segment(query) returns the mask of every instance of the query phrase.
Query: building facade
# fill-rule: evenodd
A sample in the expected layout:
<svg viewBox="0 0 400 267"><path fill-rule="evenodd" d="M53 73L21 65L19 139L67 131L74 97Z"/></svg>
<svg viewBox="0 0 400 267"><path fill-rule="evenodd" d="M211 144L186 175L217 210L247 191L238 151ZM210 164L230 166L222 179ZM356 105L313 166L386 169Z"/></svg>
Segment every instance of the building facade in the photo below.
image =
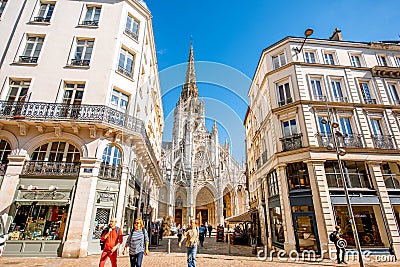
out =
<svg viewBox="0 0 400 267"><path fill-rule="evenodd" d="M362 248L378 253L391 253L400 258L399 218L400 205L400 178L399 174L400 124L399 110L400 98L400 47L397 42L384 42L368 43L343 41L340 32L337 28L330 39L308 39L299 53L304 38L287 37L263 50L249 92L250 104L245 120L247 157L250 198L251 203L257 207L261 227L260 238L263 244L275 248L300 251L313 250L318 253L334 248L327 236L340 224L349 249L356 248L349 220L344 191L336 151L328 149L334 141L328 122L335 122L341 133L337 138L339 147L345 149L346 154L341 156L357 227Z"/></svg>
<svg viewBox="0 0 400 267"><path fill-rule="evenodd" d="M1 168L0 185L0 204L1 216L11 236L7 242L4 255L81 257L100 252L99 241L102 228L107 225L111 217L116 217L125 236L130 234L134 217L143 217L148 221L157 214L158 187L163 184L159 162L161 155L161 139L164 122L153 32L150 12L143 3L136 1L50 1L26 0L22 1L0 1L0 27L3 37L0 43L0 125Z"/></svg>
<svg viewBox="0 0 400 267"><path fill-rule="evenodd" d="M174 111L174 117L172 137L172 142L163 142L163 159L162 166L164 183L159 192L159 207L158 214L159 218L166 216L173 217L176 224L187 224L190 218L197 218L200 224L207 222L215 227L219 224L224 225L224 219L238 214L247 210L247 194L245 190L245 175L242 167L230 154L230 148L229 144L220 145L217 125L215 121L211 132L206 129L204 101L200 100L196 80L193 50L191 45L189 56L185 82L182 88L181 94Z"/></svg>

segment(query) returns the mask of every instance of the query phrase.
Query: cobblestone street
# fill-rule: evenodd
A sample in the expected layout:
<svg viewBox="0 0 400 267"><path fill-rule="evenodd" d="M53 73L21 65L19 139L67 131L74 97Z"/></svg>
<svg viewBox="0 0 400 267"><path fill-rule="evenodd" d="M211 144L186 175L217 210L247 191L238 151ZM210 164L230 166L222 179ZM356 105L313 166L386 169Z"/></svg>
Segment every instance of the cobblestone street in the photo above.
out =
<svg viewBox="0 0 400 267"><path fill-rule="evenodd" d="M350 263L346 265L339 265L334 262L329 260L325 260L321 262L306 262L302 261L296 262L278 261L275 258L272 262L268 260L262 261L255 256L251 254L251 246L232 245L230 255L228 255L228 243L216 242L214 237L206 238L203 249L201 247L197 257L197 266L216 267L222 266L239 267L247 266L251 267L260 266L307 266L311 265L324 266L358 266L358 263ZM186 259L185 248L179 248L176 236L169 238L164 238L159 247L150 248L150 255L144 257L143 266L160 266L165 267L182 266L186 266ZM55 258L11 258L5 257L0 260L0 266L27 266L31 267L36 266L54 267L59 266L83 267L90 266L98 266L99 255L92 255L88 257L77 259ZM120 255L118 259L118 266L123 267L129 267L129 257ZM377 266L381 267L388 266L397 266L399 263L367 263L366 266ZM169 255L167 252L169 240L171 245ZM109 260L105 266L111 266Z"/></svg>

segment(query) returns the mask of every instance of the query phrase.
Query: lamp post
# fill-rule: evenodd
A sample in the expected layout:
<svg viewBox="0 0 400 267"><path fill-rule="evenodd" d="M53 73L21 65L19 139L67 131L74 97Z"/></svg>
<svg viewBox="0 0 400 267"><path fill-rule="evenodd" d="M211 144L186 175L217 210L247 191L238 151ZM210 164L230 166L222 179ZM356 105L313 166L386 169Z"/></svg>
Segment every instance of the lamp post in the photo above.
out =
<svg viewBox="0 0 400 267"><path fill-rule="evenodd" d="M361 267L364 267L364 265L360 243L358 233L354 219L354 214L352 209L351 202L348 190L347 180L344 172L343 163L341 160L342 156L346 155L345 149L341 147L339 142L338 137L343 137L343 135L338 128L340 124L334 121L331 121L331 116L327 98L325 98L325 102L327 111L327 116L328 120L324 119L320 120L322 124L327 124L332 134L333 143L329 142L327 146L327 150L335 150L337 157L342 184L345 194L346 202L347 204L348 214L350 221L355 242L356 248L358 252L359 263Z"/></svg>
<svg viewBox="0 0 400 267"><path fill-rule="evenodd" d="M300 53L301 52L306 41L308 37L312 35L313 33L313 29L309 28L307 29L306 29L304 33L305 37L300 48L296 47L295 46L294 50L296 53L296 55Z"/></svg>

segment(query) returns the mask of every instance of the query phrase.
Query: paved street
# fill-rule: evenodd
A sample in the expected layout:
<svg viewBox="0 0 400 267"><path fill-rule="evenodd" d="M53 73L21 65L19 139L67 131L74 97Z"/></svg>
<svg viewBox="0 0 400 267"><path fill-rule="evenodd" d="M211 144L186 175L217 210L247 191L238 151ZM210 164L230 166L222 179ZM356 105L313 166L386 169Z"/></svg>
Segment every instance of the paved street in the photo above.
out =
<svg viewBox="0 0 400 267"><path fill-rule="evenodd" d="M297 262L277 261L275 258L273 262L268 260L264 261L258 260L257 257L251 254L251 247L238 245L231 246L231 254L228 256L228 247L227 243L216 242L214 237L205 239L204 248L200 248L197 260L197 266L207 266L217 267L222 266L239 267L247 266L251 267L260 266L307 266L311 265L324 266L359 266L355 263L350 263L346 265L338 265L331 261L327 260L318 263L301 261ZM177 247L177 237L165 238L157 248L151 248L151 254L144 258L143 266L160 266L165 267L182 266L186 266L186 258L185 249ZM75 259L53 258L4 258L0 259L0 266L43 266L47 267L66 266L75 266L79 267L94 266L98 266L99 255L93 255L85 258ZM119 266L124 267L129 267L129 257L121 255L118 260ZM399 263L368 263L367 266L397 266ZM171 253L167 254L167 249L169 240L171 243ZM111 266L110 262L105 266Z"/></svg>

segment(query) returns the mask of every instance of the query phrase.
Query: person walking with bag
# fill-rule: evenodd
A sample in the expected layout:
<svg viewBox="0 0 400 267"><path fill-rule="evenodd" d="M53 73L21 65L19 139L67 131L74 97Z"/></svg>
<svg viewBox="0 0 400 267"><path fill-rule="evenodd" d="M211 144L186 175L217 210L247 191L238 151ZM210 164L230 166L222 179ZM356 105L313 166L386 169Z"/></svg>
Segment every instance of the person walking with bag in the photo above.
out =
<svg viewBox="0 0 400 267"><path fill-rule="evenodd" d="M112 218L108 227L103 232L100 241L101 246L105 246L102 248L102 252L99 264L99 267L104 267L106 262L107 258L110 258L111 263L113 267L117 267L117 262L118 250L123 241L123 238L121 230L117 227L116 226L117 222L117 218Z"/></svg>
<svg viewBox="0 0 400 267"><path fill-rule="evenodd" d="M329 239L333 242L334 242L337 252L337 260L338 264L343 263L347 264L347 263L344 259L346 252L345 248L347 244L346 240L342 238L341 228L338 224L335 228L336 230L330 234Z"/></svg>
<svg viewBox="0 0 400 267"><path fill-rule="evenodd" d="M185 233L182 239L179 243L179 247L181 247L182 242L186 239L187 256L187 259L188 267L196 267L196 258L197 248L199 241L199 231L196 225L195 219L191 219L189 227L187 228Z"/></svg>
<svg viewBox="0 0 400 267"><path fill-rule="evenodd" d="M144 227L143 220L139 218L134 221L134 229L128 237L126 242L125 247L122 253L124 256L129 246L130 267L141 267L143 258L144 255L148 255L149 251L148 247L149 245L149 239L147 231Z"/></svg>

